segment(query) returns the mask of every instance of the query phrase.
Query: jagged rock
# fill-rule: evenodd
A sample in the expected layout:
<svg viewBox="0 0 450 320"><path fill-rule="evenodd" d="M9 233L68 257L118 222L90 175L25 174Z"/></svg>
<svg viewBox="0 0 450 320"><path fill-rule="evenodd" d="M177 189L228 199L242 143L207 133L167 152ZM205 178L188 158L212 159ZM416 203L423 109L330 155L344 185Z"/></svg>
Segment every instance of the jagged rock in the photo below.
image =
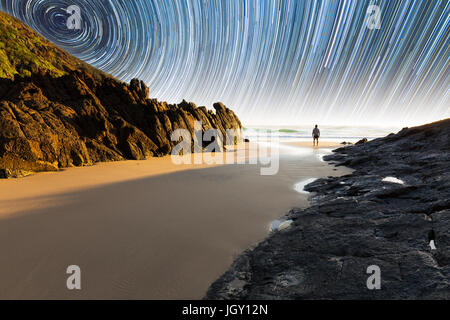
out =
<svg viewBox="0 0 450 320"><path fill-rule="evenodd" d="M207 111L206 108L198 108L192 103L183 102L179 105L169 105L144 98L148 93L148 89L136 79L128 87L110 79L99 82L86 73L74 72L58 79L47 75L35 75L28 79L21 79L6 83L7 87L2 89L5 93L0 99L0 169L8 169L34 171L56 170L63 167L91 165L100 161L113 161L127 159L142 159L169 154L176 143L170 140L172 131L178 128L188 128L193 136L193 122L199 120L203 121L203 132L217 127L225 137L227 129L241 130L241 123L233 112L220 104L215 114Z"/></svg>
<svg viewBox="0 0 450 320"><path fill-rule="evenodd" d="M64 167L92 165L97 162L130 159L140 160L169 154L176 143L170 140L174 130L184 128L189 130L193 137L194 121L202 121L204 132L210 129L218 129L225 138L227 129L241 130L242 126L236 115L221 103L215 104L216 113L185 101L178 105L172 105L149 98L149 89L142 80L134 79L128 84L121 82L82 62L47 41L18 20L0 12L0 29L14 36L4 39L5 33L0 34L0 42L8 41L8 45L0 46L0 53L11 58L15 65L0 64L0 93L0 177L19 177L33 172L57 170ZM20 62L21 53L16 51L23 47L23 43L29 43L29 47L22 49L27 51L28 60Z"/></svg>
<svg viewBox="0 0 450 320"><path fill-rule="evenodd" d="M22 170L18 169L0 169L0 179L16 178L20 178L28 176L33 174L33 171Z"/></svg>
<svg viewBox="0 0 450 320"><path fill-rule="evenodd" d="M362 139L357 142L356 141L356 145L364 144L368 142L368 139L366 138L364 138Z"/></svg>
<svg viewBox="0 0 450 320"><path fill-rule="evenodd" d="M209 299L421 299L450 299L450 118L430 125L403 130L397 134L354 146L348 146L335 150L334 154L323 158L341 165L349 165L355 170L352 174L341 177L333 177L317 180L304 188L311 193L311 207L303 210L292 209L286 217L294 221L290 228L281 233L273 233L253 250L244 252L224 275L211 285L205 297ZM375 264L381 268L381 290L369 290L366 285L368 277L367 268ZM403 180L404 185L382 181L389 176ZM436 250L432 250L430 243L432 237L435 241Z"/></svg>

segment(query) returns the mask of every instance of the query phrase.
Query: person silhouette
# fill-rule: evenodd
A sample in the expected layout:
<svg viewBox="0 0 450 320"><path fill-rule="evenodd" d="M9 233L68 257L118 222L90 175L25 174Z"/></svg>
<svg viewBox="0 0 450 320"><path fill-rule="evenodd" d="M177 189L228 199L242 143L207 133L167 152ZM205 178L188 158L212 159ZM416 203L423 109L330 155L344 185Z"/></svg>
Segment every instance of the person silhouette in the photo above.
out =
<svg viewBox="0 0 450 320"><path fill-rule="evenodd" d="M312 133L313 139L313 146L315 146L317 142L317 147L319 145L320 131L317 124L316 126L315 124L315 128L314 128Z"/></svg>

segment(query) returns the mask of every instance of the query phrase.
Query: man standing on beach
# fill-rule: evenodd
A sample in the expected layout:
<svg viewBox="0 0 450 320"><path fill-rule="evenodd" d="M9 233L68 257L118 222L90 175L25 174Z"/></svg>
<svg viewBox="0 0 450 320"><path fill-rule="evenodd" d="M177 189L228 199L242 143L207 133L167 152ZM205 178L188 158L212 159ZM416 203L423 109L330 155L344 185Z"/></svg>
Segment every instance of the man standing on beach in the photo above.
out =
<svg viewBox="0 0 450 320"><path fill-rule="evenodd" d="M317 141L317 146L319 145L320 131L318 127L318 126L317 124L313 130L312 134L313 138L313 146L315 146Z"/></svg>

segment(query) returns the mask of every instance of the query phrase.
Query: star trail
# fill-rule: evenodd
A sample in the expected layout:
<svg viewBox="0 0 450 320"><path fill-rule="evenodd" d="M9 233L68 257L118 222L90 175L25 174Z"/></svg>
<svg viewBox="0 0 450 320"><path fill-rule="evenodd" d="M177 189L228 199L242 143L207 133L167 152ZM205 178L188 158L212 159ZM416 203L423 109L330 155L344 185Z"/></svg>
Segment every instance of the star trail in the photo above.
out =
<svg viewBox="0 0 450 320"><path fill-rule="evenodd" d="M210 107L213 102L221 101L236 111L245 124L304 124L308 123L366 125L397 125L422 123L450 117L449 84L449 46L450 2L446 0L401 0L395 1L325 0L57 0L0 0L0 9L18 17L45 37L72 54L124 81L139 77L149 85L151 96L170 102L179 102L185 99ZM79 6L81 15L81 29L68 29L67 24L70 14L65 10L71 5ZM374 16L369 9L373 4L379 7L379 28L368 28L368 20Z"/></svg>

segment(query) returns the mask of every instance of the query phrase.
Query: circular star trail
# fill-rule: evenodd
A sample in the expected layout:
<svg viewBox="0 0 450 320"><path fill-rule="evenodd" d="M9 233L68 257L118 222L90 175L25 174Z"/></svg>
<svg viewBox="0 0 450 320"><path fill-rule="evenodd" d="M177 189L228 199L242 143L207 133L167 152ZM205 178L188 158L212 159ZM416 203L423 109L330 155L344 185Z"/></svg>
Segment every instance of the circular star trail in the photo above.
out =
<svg viewBox="0 0 450 320"><path fill-rule="evenodd" d="M235 110L246 124L301 124L311 122L334 124L380 124L401 125L411 123L420 123L450 116L449 85L449 47L450 3L446 0L414 0L380 1L342 0L95 0L0 0L1 9L21 19L48 39L72 54L124 81L139 77L149 85L151 97L177 103L184 98L209 107L216 101L221 101ZM68 29L67 22L71 15L66 9L71 5L79 6L81 15L80 29ZM368 10L370 5L378 5L380 10L379 29L368 28L368 22L373 16L373 11Z"/></svg>

